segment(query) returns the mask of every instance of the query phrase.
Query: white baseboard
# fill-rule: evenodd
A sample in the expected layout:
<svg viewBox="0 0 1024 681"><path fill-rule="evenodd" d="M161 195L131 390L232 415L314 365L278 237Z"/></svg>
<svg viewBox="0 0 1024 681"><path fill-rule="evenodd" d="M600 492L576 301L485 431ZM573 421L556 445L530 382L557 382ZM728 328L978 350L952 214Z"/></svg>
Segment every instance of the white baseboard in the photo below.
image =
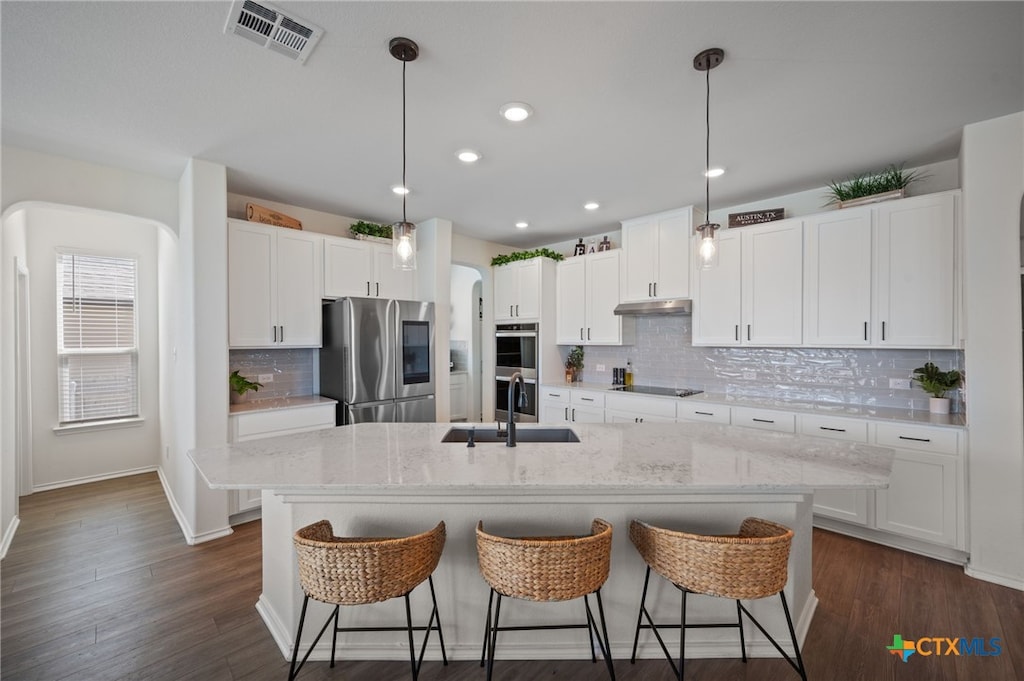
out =
<svg viewBox="0 0 1024 681"><path fill-rule="evenodd" d="M1022 591L1024 591L1024 579L1017 577L999 574L976 569L968 564L965 568L964 573L971 577Z"/></svg>
<svg viewBox="0 0 1024 681"><path fill-rule="evenodd" d="M33 493L57 489L84 484L130 476L151 472L158 471L158 467L154 466L147 466L138 468L125 470L116 472L65 480L41 485L34 485L32 489Z"/></svg>
<svg viewBox="0 0 1024 681"><path fill-rule="evenodd" d="M166 498L174 516L178 523L187 544L193 545L213 540L233 533L232 527L228 527L199 534L195 533L178 503L162 467L157 467L157 472Z"/></svg>
<svg viewBox="0 0 1024 681"><path fill-rule="evenodd" d="M9 548L20 522L19 516L15 515L4 532L2 540L0 544L0 560L6 557Z"/></svg>

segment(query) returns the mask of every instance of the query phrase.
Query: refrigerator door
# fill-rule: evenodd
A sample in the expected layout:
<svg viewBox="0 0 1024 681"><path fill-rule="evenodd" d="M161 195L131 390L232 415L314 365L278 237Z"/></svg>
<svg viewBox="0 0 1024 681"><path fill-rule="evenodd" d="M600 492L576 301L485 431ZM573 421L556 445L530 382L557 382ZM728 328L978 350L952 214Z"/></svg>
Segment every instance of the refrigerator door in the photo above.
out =
<svg viewBox="0 0 1024 681"><path fill-rule="evenodd" d="M394 398L395 372L394 359L395 337L395 302L382 299L358 298L347 298L323 304L323 325L324 343L320 354L321 394L349 404L389 400Z"/></svg>
<svg viewBox="0 0 1024 681"><path fill-rule="evenodd" d="M428 396L396 401L395 421L405 423L430 423L435 421L436 417L436 411L434 395L428 395Z"/></svg>
<svg viewBox="0 0 1024 681"><path fill-rule="evenodd" d="M351 404L344 404L339 413L344 413L344 423L338 425L345 425L361 423L390 423L395 421L395 401L390 401Z"/></svg>
<svg viewBox="0 0 1024 681"><path fill-rule="evenodd" d="M394 382L396 399L427 396L435 394L434 323L434 303L418 301L392 301L396 308L396 319L395 326L397 354L395 360L395 369Z"/></svg>

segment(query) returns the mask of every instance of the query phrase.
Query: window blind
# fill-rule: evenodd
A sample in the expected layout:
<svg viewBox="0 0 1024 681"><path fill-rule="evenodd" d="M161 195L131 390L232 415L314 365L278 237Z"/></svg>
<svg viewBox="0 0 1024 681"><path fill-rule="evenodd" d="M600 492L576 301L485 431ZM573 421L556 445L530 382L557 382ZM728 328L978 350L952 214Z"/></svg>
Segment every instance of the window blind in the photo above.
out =
<svg viewBox="0 0 1024 681"><path fill-rule="evenodd" d="M59 419L62 424L133 417L138 415L137 280L137 260L129 258L60 252L57 256L57 337L59 368Z"/></svg>

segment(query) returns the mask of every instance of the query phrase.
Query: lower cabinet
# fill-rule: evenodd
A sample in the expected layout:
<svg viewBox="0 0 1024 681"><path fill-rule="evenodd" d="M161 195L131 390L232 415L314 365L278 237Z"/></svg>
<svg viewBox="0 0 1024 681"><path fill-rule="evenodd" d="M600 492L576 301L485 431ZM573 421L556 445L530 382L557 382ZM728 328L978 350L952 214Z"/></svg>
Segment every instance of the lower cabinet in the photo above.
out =
<svg viewBox="0 0 1024 681"><path fill-rule="evenodd" d="M571 390L571 401L569 411L569 421L580 423L605 423L605 393L598 391L575 390Z"/></svg>
<svg viewBox="0 0 1024 681"><path fill-rule="evenodd" d="M468 387L468 377L466 373L462 372L454 372L450 374L450 421L459 421L466 420L469 414L468 401L469 394Z"/></svg>
<svg viewBox="0 0 1024 681"><path fill-rule="evenodd" d="M617 394L610 394L605 397L605 422L612 423L676 422L676 401Z"/></svg>
<svg viewBox="0 0 1024 681"><path fill-rule="evenodd" d="M558 389L547 386L542 386L540 391L539 400L538 421L542 423L555 424L568 423L570 418L570 396L571 392L570 388Z"/></svg>

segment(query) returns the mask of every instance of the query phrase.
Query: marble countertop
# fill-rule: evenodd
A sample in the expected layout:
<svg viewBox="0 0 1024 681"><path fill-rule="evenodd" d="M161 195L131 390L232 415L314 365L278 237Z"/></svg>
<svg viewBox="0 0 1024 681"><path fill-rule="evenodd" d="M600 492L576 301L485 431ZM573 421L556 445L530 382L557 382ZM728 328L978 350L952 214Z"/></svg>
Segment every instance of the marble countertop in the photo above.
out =
<svg viewBox="0 0 1024 681"><path fill-rule="evenodd" d="M963 414L940 415L921 410L903 409L865 405L732 396L721 393L703 393L683 398L614 391L613 386L602 383L579 382L574 384L546 383L542 385L553 389L564 388L607 392L613 394L635 395L640 397L671 400L756 408L776 409L795 412L912 424L962 428L966 427L966 420Z"/></svg>
<svg viewBox="0 0 1024 681"><path fill-rule="evenodd" d="M758 492L803 492L825 488L887 488L893 460L892 449L803 436L697 423L661 424L573 424L580 443L521 443L514 449L499 443L480 443L472 449L461 443L441 443L442 437L453 424L421 423L367 423L189 451L189 455L210 487L217 489L266 489L333 493L414 494L458 494L527 493L590 494L616 491L630 494ZM516 426L522 431L539 426L527 424ZM477 429L493 428L493 424L478 424Z"/></svg>
<svg viewBox="0 0 1024 681"><path fill-rule="evenodd" d="M317 395L304 395L279 398L255 399L239 404L230 404L229 414L233 415L237 414L270 410L277 410L316 406L324 404L337 404L337 400Z"/></svg>

